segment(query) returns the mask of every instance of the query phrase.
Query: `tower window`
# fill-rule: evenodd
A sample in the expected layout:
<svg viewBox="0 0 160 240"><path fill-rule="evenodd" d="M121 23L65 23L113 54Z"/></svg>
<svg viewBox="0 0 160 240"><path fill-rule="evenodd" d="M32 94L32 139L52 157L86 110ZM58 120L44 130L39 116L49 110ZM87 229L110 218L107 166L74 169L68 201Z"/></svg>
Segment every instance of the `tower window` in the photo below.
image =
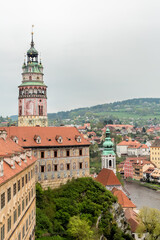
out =
<svg viewBox="0 0 160 240"><path fill-rule="evenodd" d="M20 106L19 109L19 116L23 115L22 114L22 106Z"/></svg>
<svg viewBox="0 0 160 240"><path fill-rule="evenodd" d="M109 167L112 167L112 162L113 161L109 160Z"/></svg>
<svg viewBox="0 0 160 240"><path fill-rule="evenodd" d="M39 116L43 116L43 106L40 106L39 104Z"/></svg>

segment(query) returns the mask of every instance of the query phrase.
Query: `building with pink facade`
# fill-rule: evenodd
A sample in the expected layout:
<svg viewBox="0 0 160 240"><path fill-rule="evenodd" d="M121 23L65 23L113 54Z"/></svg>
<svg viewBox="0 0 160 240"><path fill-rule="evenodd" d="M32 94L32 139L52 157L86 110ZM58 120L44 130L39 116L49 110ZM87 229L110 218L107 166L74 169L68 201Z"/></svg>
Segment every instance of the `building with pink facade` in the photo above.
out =
<svg viewBox="0 0 160 240"><path fill-rule="evenodd" d="M19 101L18 99L19 104L18 109L19 109L18 116L18 126L42 126L44 127L48 125L47 114L47 87L44 83L43 78L43 67L41 61L38 60L38 51L34 48L33 33L32 31L31 47L27 52L27 62L25 59L22 69L23 70L22 75L22 83L19 87Z"/></svg>

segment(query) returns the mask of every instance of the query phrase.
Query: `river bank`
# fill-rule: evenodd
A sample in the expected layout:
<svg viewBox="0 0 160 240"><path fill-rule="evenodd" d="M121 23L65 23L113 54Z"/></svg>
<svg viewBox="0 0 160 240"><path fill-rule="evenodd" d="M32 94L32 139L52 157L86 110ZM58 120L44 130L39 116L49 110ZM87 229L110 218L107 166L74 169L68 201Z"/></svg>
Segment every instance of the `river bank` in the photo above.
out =
<svg viewBox="0 0 160 240"><path fill-rule="evenodd" d="M124 181L129 182L133 182L140 185L153 190L160 191L160 185L152 183L137 181L139 180L127 179Z"/></svg>
<svg viewBox="0 0 160 240"><path fill-rule="evenodd" d="M160 192L158 192L143 185L139 184L135 182L132 182L124 181L124 185L125 189L129 192L131 200L137 207L137 209L139 209L145 206L153 208L156 208L160 210Z"/></svg>

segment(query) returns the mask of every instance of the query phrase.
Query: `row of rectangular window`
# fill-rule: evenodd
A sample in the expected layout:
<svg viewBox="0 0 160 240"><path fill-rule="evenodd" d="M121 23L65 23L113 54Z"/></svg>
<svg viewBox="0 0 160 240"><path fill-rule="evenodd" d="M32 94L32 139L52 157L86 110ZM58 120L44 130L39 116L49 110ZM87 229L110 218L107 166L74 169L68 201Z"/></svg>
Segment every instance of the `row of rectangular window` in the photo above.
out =
<svg viewBox="0 0 160 240"><path fill-rule="evenodd" d="M54 170L55 172L58 171L58 164L55 164L54 166ZM45 166L42 165L40 169L41 172L45 172ZM70 170L70 164L66 164L66 170ZM51 171L51 167L52 166L48 165L48 169L47 170L48 172ZM82 164L80 161L79 165L79 169L82 169ZM35 170L36 174L38 170L36 165L36 172ZM63 170L65 169L61 169L63 168L60 166L60 170Z"/></svg>
<svg viewBox="0 0 160 240"><path fill-rule="evenodd" d="M31 216L33 220L33 217L34 213L32 209L32 214L29 214L29 219L26 220L26 233L28 229L28 227L31 223ZM5 223L1 228L1 240L4 240L5 238ZM8 219L7 224L7 231L8 233L11 229L11 215ZM22 240L25 236L25 224L22 229ZM13 222L15 223L15 222L17 218L16 214L17 214L16 210L17 211L16 209L14 212L14 218ZM21 240L21 231L18 235L18 240ZM18 209L19 217L20 215L19 211Z"/></svg>
<svg viewBox="0 0 160 240"><path fill-rule="evenodd" d="M34 174L33 170L34 171L32 168L31 173L29 171L28 174L25 175L25 180L24 182L24 177L22 177L22 187L24 187L25 182L26 184L31 180L29 179L33 178L33 172ZM21 187L20 180L18 180L18 182L13 184L13 196L15 196L18 189L18 193L20 191ZM1 210L5 205L5 192L1 194ZM7 189L7 201L9 202L11 199L11 187Z"/></svg>
<svg viewBox="0 0 160 240"><path fill-rule="evenodd" d="M41 158L45 158L45 151L41 151L40 154ZM70 150L66 150L66 157L69 157L70 155ZM54 151L54 157L57 158L58 156L58 151ZM79 156L82 156L82 149L79 149ZM36 157L37 157L37 153L35 150L34 155ZM50 152L48 150L48 156L47 154L48 158L50 156Z"/></svg>

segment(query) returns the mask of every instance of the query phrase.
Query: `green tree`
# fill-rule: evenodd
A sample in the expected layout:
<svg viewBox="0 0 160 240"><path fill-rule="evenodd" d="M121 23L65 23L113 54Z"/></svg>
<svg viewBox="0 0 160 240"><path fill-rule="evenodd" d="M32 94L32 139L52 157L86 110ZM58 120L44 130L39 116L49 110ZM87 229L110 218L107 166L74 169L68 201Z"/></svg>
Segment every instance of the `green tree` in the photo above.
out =
<svg viewBox="0 0 160 240"><path fill-rule="evenodd" d="M70 236L77 240L91 240L93 235L93 232L92 232L90 227L88 223L86 222L88 221L82 220L78 217L80 216L74 216L72 217L71 217L68 225L68 229L67 231L69 236Z"/></svg>
<svg viewBox="0 0 160 240"><path fill-rule="evenodd" d="M138 229L137 227L137 232L142 234L143 233L147 233L147 235L146 239L151 240L156 240L160 239L160 211L156 209L152 208L144 207L140 210L139 217L139 219L140 223Z"/></svg>

